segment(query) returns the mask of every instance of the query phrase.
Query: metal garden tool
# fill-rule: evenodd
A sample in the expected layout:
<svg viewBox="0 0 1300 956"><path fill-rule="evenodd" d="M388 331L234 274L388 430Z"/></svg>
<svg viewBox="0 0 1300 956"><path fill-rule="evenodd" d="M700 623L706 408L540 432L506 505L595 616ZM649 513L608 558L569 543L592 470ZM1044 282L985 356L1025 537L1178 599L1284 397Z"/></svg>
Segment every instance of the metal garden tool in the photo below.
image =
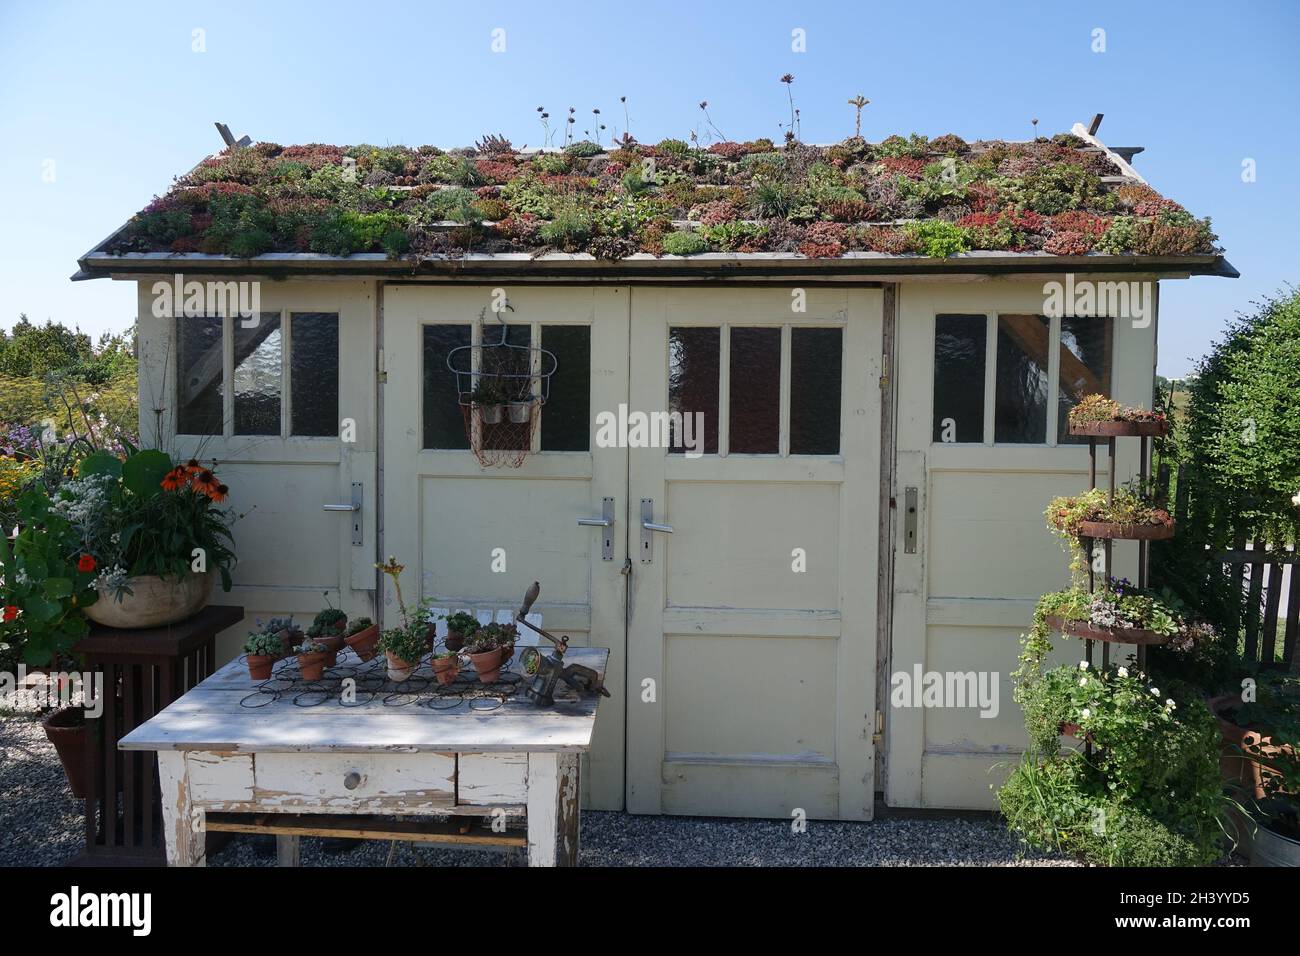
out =
<svg viewBox="0 0 1300 956"><path fill-rule="evenodd" d="M598 693L606 697L612 696L603 685L597 672L583 665L565 664L562 659L568 646L568 636L557 637L525 620L540 591L540 583L534 582L527 590L522 604L516 613L516 621L552 643L554 648L550 655L544 655L536 648L526 648L521 652L520 661L526 675L531 678L531 682L525 689L526 695L540 707L554 704L554 690L560 680L580 693Z"/></svg>

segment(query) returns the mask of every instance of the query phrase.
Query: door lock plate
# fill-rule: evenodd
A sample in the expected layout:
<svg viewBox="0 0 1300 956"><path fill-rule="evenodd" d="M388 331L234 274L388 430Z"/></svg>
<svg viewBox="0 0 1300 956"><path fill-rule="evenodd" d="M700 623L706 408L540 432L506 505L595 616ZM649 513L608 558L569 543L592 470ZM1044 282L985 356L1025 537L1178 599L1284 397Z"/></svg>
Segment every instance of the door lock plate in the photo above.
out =
<svg viewBox="0 0 1300 956"><path fill-rule="evenodd" d="M918 517L919 500L918 489L914 487L906 487L904 498L904 553L913 554L917 552Z"/></svg>

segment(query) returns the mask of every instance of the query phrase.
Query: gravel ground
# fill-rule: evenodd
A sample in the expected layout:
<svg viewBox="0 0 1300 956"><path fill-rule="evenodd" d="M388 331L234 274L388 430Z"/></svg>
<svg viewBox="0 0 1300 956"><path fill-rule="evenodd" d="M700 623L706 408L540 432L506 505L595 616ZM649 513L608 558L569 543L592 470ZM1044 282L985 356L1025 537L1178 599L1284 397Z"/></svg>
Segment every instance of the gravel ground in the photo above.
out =
<svg viewBox="0 0 1300 956"><path fill-rule="evenodd" d="M1018 851L1017 840L998 822L987 817L931 819L888 819L867 823L808 822L806 833L793 834L787 821L635 816L622 813L587 811L582 816L582 864L593 866L777 866L958 865L968 866L1073 865L1068 861ZM72 798L54 748L49 744L37 718L23 716L0 716L0 866L63 864L80 850L83 830L81 804ZM519 864L519 854L474 850L460 850L356 840L345 852L325 853L320 839L302 840L302 865L385 865L392 854L392 865L470 866ZM240 836L208 861L213 866L275 865L273 841Z"/></svg>

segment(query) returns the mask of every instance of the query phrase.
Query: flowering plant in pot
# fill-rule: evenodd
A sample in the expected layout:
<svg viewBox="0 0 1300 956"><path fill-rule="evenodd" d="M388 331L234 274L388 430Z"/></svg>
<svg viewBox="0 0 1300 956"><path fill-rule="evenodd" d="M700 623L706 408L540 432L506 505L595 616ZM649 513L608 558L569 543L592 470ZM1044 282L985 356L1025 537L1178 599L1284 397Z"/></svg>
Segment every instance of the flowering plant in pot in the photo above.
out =
<svg viewBox="0 0 1300 956"><path fill-rule="evenodd" d="M369 661L377 654L377 646L380 636L378 625L372 622L370 618L362 616L353 620L348 625L345 642L357 655L361 661Z"/></svg>
<svg viewBox="0 0 1300 956"><path fill-rule="evenodd" d="M384 630L378 642L379 649L383 651L387 660L387 671L389 679L399 683L407 680L418 666L427 648L426 640L426 627L421 621Z"/></svg>
<svg viewBox="0 0 1300 956"><path fill-rule="evenodd" d="M492 622L482 626L466 643L464 648L482 683L492 683L496 681L502 668L512 656L517 638L517 628L513 623L505 624Z"/></svg>
<svg viewBox="0 0 1300 956"><path fill-rule="evenodd" d="M443 617L447 625L447 635L444 642L447 650L455 652L461 650L465 645L466 640L473 636L480 626L479 621L471 614L461 611Z"/></svg>
<svg viewBox="0 0 1300 956"><path fill-rule="evenodd" d="M266 680L271 678L274 664L283 657L281 639L277 632L261 631L250 631L242 650L247 656L247 663L250 675L253 680Z"/></svg>
<svg viewBox="0 0 1300 956"><path fill-rule="evenodd" d="M457 653L452 650L433 655L432 665L435 676L439 683L445 685L452 683L457 678L459 671L459 661Z"/></svg>
<svg viewBox="0 0 1300 956"><path fill-rule="evenodd" d="M328 660L328 647L323 643L307 638L295 649L302 678L308 681L320 680Z"/></svg>
<svg viewBox="0 0 1300 956"><path fill-rule="evenodd" d="M1168 428L1167 419L1163 413L1138 407L1129 407L1099 394L1092 394L1083 397L1067 414L1070 434L1101 437L1120 436L1159 436L1165 434Z"/></svg>
<svg viewBox="0 0 1300 956"><path fill-rule="evenodd" d="M227 498L230 489L215 475L214 466L204 466L194 459L179 465L161 450L134 450L123 460L102 451L90 454L79 463L77 477L64 483L51 496L50 508L68 520L79 537L81 551L92 559L99 569L95 587L105 599L86 614L98 623L123 628L154 627L183 620L205 606L217 575L226 591L231 587L230 567L234 564L231 510L216 507Z"/></svg>

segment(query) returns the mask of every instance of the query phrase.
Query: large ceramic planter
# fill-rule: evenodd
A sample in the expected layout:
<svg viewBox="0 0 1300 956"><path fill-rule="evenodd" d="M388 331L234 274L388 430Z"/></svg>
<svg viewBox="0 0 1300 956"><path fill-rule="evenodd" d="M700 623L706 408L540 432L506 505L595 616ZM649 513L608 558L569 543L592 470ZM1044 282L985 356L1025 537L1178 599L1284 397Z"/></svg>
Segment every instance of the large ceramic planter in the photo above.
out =
<svg viewBox="0 0 1300 956"><path fill-rule="evenodd" d="M144 576L131 577L126 582L132 593L123 593L120 600L112 593L101 594L98 600L83 610L87 618L104 626L122 629L143 629L177 623L191 617L208 604L215 582L215 573L210 571L202 574L189 574L179 579Z"/></svg>
<svg viewBox="0 0 1300 956"><path fill-rule="evenodd" d="M1253 836L1251 858L1251 867L1300 867L1300 840L1284 835L1269 828L1268 823L1260 823Z"/></svg>
<svg viewBox="0 0 1300 956"><path fill-rule="evenodd" d="M54 746L62 764L73 796L78 799L85 799L88 794L86 774L87 753L92 728L86 723L82 707L70 706L59 709L44 719L43 726L47 738Z"/></svg>

